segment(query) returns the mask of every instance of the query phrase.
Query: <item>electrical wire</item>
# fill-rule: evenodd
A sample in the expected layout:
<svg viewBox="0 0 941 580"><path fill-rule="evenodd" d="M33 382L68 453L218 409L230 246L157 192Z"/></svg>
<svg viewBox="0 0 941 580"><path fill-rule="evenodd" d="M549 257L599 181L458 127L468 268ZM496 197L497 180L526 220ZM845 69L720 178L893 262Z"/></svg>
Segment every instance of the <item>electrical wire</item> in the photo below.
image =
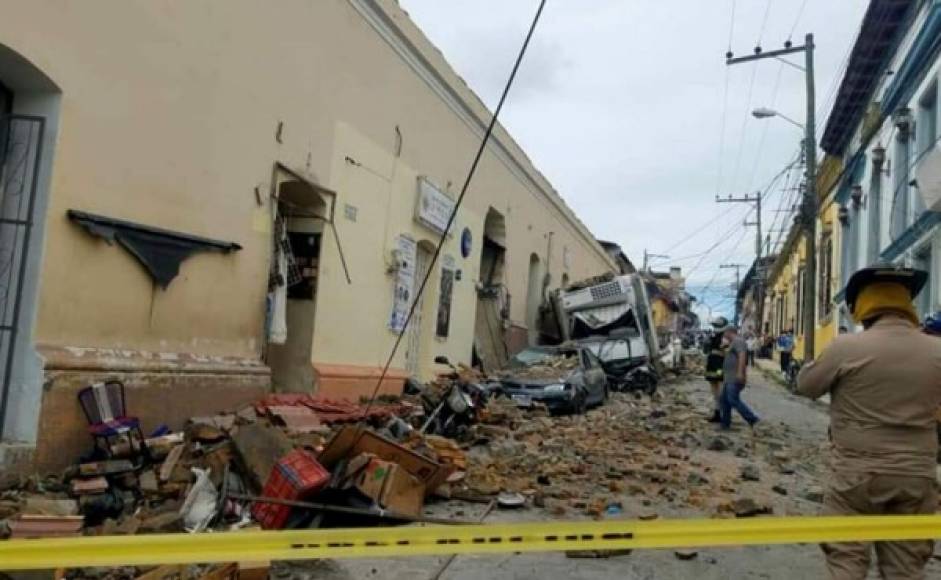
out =
<svg viewBox="0 0 941 580"><path fill-rule="evenodd" d="M391 351L380 375L369 401L363 410L362 419L366 418L371 407L375 401L381 386L385 378L411 322L437 261L470 185L487 145L529 45L546 4L546 0L541 0L519 52L503 91L474 157L460 192L432 256L424 276L417 291L414 296L401 330L398 334Z"/></svg>
<svg viewBox="0 0 941 580"><path fill-rule="evenodd" d="M756 43L756 47L760 47L763 34L765 30L768 20L771 8L772 0L767 0L764 14L762 22Z"/></svg>
<svg viewBox="0 0 941 580"><path fill-rule="evenodd" d="M736 9L736 0L732 0L731 7L731 12L729 32L728 41L728 51L732 51L732 46L734 33L734 29Z"/></svg>
<svg viewBox="0 0 941 580"><path fill-rule="evenodd" d="M762 129L751 173L749 177L748 183L746 191L750 191L756 175L761 160L763 156L763 150L770 124L764 122ZM779 90L784 67L784 63L779 63L779 67L773 87L769 105L772 109L775 107Z"/></svg>
<svg viewBox="0 0 941 580"><path fill-rule="evenodd" d="M722 107L720 118L720 127L716 177L716 186L715 195L718 197L722 192L726 139L728 110L728 101L731 71L729 66L725 67ZM727 48L727 55L732 55L732 44L734 32L736 5L736 0L732 0L731 5L731 10Z"/></svg>
<svg viewBox="0 0 941 580"><path fill-rule="evenodd" d="M728 262L735 253L740 250L740 245L749 231L743 228L741 235L735 242L732 247L732 249L723 259L718 262L717 266ZM722 269L716 266L712 278L704 285L700 291L704 293L711 289ZM690 277L688 273L687 278Z"/></svg>
<svg viewBox="0 0 941 580"><path fill-rule="evenodd" d="M702 257L690 270L687 274L687 280L702 266L709 254L717 249L724 242L728 241L729 238L738 228L743 227L743 232L747 232L742 223L736 223L731 230L720 236L716 242L702 253ZM792 166L799 160L799 155L791 162L775 175L761 191L761 195L763 196L774 187L778 180L789 171ZM746 219L755 211L755 206L750 206L748 210L743 217Z"/></svg>
<svg viewBox="0 0 941 580"><path fill-rule="evenodd" d="M744 151L745 139L748 123L749 112L751 108L754 87L759 67L758 62L752 68L752 73L747 94L745 112L741 127L738 150L730 182L730 191L735 188L738 179L738 175Z"/></svg>
<svg viewBox="0 0 941 580"><path fill-rule="evenodd" d="M792 172L789 172L782 190L781 204L779 204L778 211L772 223L772 228L768 231L774 231L778 223L779 215L781 221L779 230L775 240L769 247L767 254L772 255L776 253L783 237L785 232L790 231L791 228L785 228L784 224L791 220L795 212L796 207L795 202L800 188L798 186L800 182L800 171L798 171L795 179ZM787 206L788 211L781 211Z"/></svg>
<svg viewBox="0 0 941 580"><path fill-rule="evenodd" d="M807 4L807 0L803 0L801 5L795 18L794 22L788 35L789 42L793 37L793 35L799 23Z"/></svg>
<svg viewBox="0 0 941 580"><path fill-rule="evenodd" d="M720 246L729 241L731 235L741 228L744 236L747 231L742 223L738 223L723 235L719 237L717 241L704 251L704 255L689 271L686 276L689 280L695 272L698 271L708 256ZM746 220L754 210L754 207L750 207L745 215Z"/></svg>
<svg viewBox="0 0 941 580"><path fill-rule="evenodd" d="M698 271L708 256L730 238L739 227L742 227L742 234L736 242L730 255L738 250L738 246L747 233L747 228L743 227L743 224L737 224L728 232L719 238L716 243L703 252L703 256L690 270L687 274L687 279L690 279L695 272ZM769 182L763 189L761 193L763 197L772 190L780 178L790 171L800 158L798 153L794 160L788 164L772 178ZM718 275L719 269L716 267L716 271L705 288L709 288ZM755 206L751 206L745 216L746 219L755 210ZM720 264L726 262L729 258L725 258L718 263Z"/></svg>
<svg viewBox="0 0 941 580"><path fill-rule="evenodd" d="M735 208L730 206L723 212L722 212L671 246L662 252L667 253L667 254L690 240L710 226L733 211Z"/></svg>
<svg viewBox="0 0 941 580"><path fill-rule="evenodd" d="M798 190L795 186L795 174L796 176L796 182L799 183L802 166L800 163L793 163L789 167L784 180L781 191L781 198L768 232L774 231L778 227L780 219L781 229L774 244L769 243L769 245L766 255L771 255L776 252L777 246L783 233L788 228L784 228L783 224L790 220L794 212L794 199ZM797 155L797 160L800 161L800 151ZM786 206L788 211L783 211Z"/></svg>

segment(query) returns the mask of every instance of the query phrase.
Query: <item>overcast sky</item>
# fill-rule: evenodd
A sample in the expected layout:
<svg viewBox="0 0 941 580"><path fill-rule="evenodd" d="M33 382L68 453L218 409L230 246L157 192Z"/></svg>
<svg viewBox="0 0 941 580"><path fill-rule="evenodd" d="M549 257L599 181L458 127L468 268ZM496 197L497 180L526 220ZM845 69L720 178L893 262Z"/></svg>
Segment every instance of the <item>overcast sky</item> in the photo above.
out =
<svg viewBox="0 0 941 580"><path fill-rule="evenodd" d="M803 123L805 88L803 72L771 59L729 67L724 63L731 30L732 50L739 55L751 53L759 41L766 51L781 47L792 33L794 44L801 44L807 32L815 33L818 133L822 132L836 86L868 2L862 0L549 0L522 68L500 120L597 237L618 242L639 268L646 248L653 253L668 253L673 259L653 262L656 269L676 264L689 274L691 290L714 309L730 314L729 289L735 271L717 269L720 262L751 264L755 247L754 229L741 227L747 204L715 204L715 195L752 193L765 187L797 153L801 130L779 118L756 120L748 112L757 107L771 107ZM538 2L534 0L398 0L487 106L495 106ZM764 223L779 228L786 214L774 211L789 204L796 192L783 190L783 177L766 197ZM802 53L791 58L803 65Z"/></svg>

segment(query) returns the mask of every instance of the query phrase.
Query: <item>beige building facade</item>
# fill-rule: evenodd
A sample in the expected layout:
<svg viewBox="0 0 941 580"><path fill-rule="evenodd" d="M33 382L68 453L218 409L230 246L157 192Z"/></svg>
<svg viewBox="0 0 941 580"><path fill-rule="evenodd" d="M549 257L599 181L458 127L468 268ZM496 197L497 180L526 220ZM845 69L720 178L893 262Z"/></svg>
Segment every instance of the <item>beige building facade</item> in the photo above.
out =
<svg viewBox="0 0 941 580"><path fill-rule="evenodd" d="M0 0L0 103L9 135L21 132L30 169L17 184L34 203L28 219L10 219L0 241L11 275L6 309L3 357L15 344L4 394L2 465L28 462L48 468L72 461L89 443L75 393L90 382L113 376L127 383L129 413L141 417L146 429L250 401L269 390L315 391L353 399L370 393L398 335L395 327L430 267L429 283L382 389L395 390L410 373L428 379L436 356L470 364L477 343L477 358L493 363L536 339L545 292L564 283L615 269L615 264L503 128L498 126L436 264L430 264L443 221L457 196L490 114L393 0L286 0L275 4L246 0L166 3L112 0L78 2ZM290 285L286 298L268 290L277 239L292 259L284 273ZM180 270L163 288L159 275L176 264ZM286 332L272 342L273 324Z"/></svg>

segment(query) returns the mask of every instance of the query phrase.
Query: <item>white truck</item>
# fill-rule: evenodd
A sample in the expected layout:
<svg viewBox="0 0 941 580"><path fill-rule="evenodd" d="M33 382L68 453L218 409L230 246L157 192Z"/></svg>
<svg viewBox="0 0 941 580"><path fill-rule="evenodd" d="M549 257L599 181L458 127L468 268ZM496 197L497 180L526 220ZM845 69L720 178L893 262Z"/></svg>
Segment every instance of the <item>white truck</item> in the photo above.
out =
<svg viewBox="0 0 941 580"><path fill-rule="evenodd" d="M563 339L587 344L601 360L613 386L652 392L655 388L658 375L657 369L663 358L672 359L669 352L663 352L657 338L652 312L643 279L638 274L616 276L610 275L589 280L576 286L572 289L559 291L554 302L556 313Z"/></svg>

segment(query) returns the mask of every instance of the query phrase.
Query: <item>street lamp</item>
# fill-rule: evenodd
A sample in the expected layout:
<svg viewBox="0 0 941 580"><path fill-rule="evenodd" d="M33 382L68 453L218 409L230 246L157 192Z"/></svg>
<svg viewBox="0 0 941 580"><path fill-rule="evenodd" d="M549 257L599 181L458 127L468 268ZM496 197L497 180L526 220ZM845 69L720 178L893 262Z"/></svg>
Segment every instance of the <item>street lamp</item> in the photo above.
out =
<svg viewBox="0 0 941 580"><path fill-rule="evenodd" d="M752 114L755 118L762 119L774 117L778 117L796 126L802 130L805 130L805 126L802 124L773 109L763 107L753 109Z"/></svg>

